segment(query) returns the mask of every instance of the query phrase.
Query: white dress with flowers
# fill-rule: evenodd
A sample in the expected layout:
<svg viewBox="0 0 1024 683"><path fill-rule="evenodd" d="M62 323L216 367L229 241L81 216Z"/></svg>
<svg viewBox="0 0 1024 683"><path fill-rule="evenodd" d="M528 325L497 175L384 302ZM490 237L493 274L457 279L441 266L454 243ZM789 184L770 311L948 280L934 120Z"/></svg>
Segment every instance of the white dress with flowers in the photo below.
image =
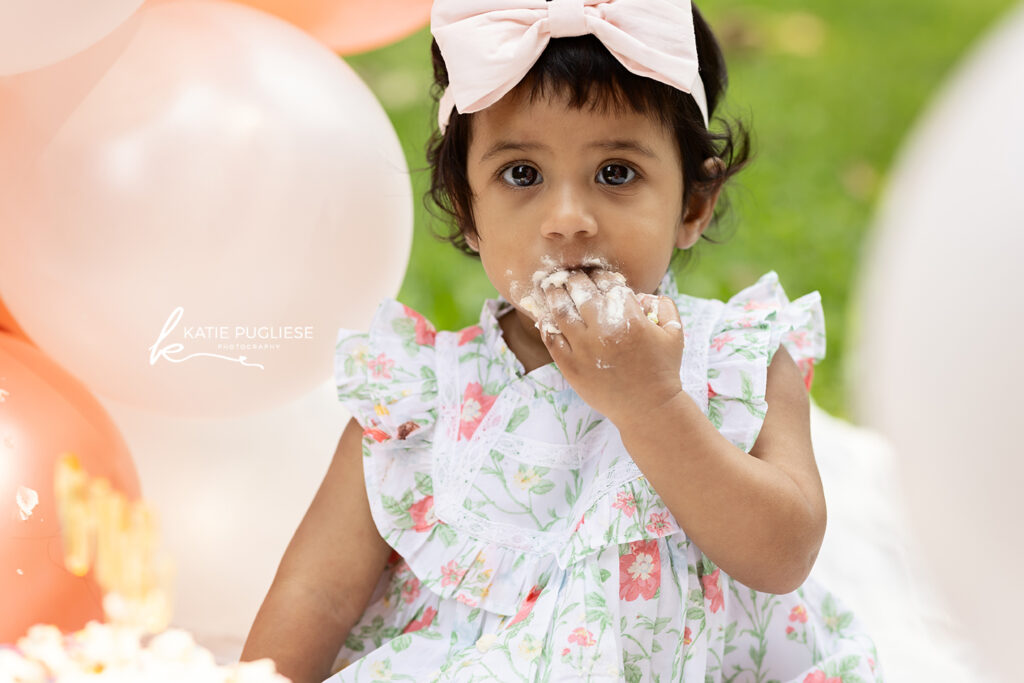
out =
<svg viewBox="0 0 1024 683"><path fill-rule="evenodd" d="M856 617L812 577L793 593L778 595L753 591L721 571L685 534L625 449L614 425L580 399L553 362L527 373L504 341L498 319L511 305L501 298L486 301L478 324L455 332L437 332L423 316L390 298L380 305L368 332L340 330L334 371L339 399L363 428L364 477L374 522L394 551L373 597L337 656L331 681L625 681L859 683L883 680L874 645ZM767 367L780 344L784 344L810 383L814 361L825 357L823 313L817 291L789 302L773 271L726 302L681 295L670 272L659 291L677 301L686 342L680 372L683 387L725 437L746 452L752 448L764 419Z"/></svg>

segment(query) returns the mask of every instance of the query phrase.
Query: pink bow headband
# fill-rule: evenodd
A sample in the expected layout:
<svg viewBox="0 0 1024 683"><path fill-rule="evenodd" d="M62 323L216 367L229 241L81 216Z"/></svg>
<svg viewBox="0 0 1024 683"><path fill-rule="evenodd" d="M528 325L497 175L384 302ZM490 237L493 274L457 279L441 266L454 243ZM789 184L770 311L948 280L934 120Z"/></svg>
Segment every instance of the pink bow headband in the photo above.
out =
<svg viewBox="0 0 1024 683"><path fill-rule="evenodd" d="M541 55L551 38L594 34L630 72L665 83L691 95L700 109L706 128L708 124L706 96L698 71L698 61L690 0L434 0L431 12L431 31L444 58L450 82L439 103L438 121L441 132L445 131L453 107L463 114L481 110L496 102L519 83Z"/></svg>

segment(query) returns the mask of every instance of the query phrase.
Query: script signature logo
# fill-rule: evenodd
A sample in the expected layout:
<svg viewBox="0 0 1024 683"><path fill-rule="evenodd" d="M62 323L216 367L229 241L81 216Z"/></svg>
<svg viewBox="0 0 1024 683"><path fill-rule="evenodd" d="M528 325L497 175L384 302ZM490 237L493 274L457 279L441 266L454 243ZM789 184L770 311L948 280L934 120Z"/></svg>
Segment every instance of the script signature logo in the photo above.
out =
<svg viewBox="0 0 1024 683"><path fill-rule="evenodd" d="M173 343L161 348L159 346L164 339L175 329L183 314L183 307L178 306L170 315L163 327L159 336L154 344L149 347L150 353L149 359L150 365L154 365L160 358L176 363L180 363L197 356L208 356L239 363L244 366L264 368L263 364L246 362L247 358L244 354L235 358L218 354L202 352L193 353L181 358L173 358L168 354L177 354L184 350L184 345L180 343Z"/></svg>

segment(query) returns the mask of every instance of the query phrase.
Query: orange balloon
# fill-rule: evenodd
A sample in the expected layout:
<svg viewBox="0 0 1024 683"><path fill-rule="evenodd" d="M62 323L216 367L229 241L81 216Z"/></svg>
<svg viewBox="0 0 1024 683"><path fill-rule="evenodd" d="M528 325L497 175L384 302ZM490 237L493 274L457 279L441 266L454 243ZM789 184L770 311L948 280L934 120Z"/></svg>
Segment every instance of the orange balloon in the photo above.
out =
<svg viewBox="0 0 1024 683"><path fill-rule="evenodd" d="M91 475L104 478L131 501L139 499L139 480L126 443L105 409L84 386L35 347L8 334L0 333L0 596L4 596L0 619L0 643L9 643L24 635L33 623L51 623L66 632L81 629L89 619L103 620L101 591L91 570L81 578L64 569L62 540L54 491L54 475L57 458L66 451L77 454L83 468Z"/></svg>
<svg viewBox="0 0 1024 683"><path fill-rule="evenodd" d="M390 0L386 2L358 0L237 0L242 4L270 13L301 28L340 55L349 55L371 50L390 44L408 36L429 23L431 0Z"/></svg>
<svg viewBox="0 0 1024 683"><path fill-rule="evenodd" d="M23 341L31 343L25 334L16 321L4 305L2 299L0 299L0 332L5 332Z"/></svg>

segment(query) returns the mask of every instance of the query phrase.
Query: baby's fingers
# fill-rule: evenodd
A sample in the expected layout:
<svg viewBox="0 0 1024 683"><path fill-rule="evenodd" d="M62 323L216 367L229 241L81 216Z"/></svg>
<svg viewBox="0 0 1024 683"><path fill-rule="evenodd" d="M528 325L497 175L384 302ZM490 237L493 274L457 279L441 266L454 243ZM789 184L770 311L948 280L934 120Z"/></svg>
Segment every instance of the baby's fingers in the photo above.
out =
<svg viewBox="0 0 1024 683"><path fill-rule="evenodd" d="M657 298L657 310L658 324L664 329L677 332L682 336L682 324L676 304L671 298L662 296Z"/></svg>

